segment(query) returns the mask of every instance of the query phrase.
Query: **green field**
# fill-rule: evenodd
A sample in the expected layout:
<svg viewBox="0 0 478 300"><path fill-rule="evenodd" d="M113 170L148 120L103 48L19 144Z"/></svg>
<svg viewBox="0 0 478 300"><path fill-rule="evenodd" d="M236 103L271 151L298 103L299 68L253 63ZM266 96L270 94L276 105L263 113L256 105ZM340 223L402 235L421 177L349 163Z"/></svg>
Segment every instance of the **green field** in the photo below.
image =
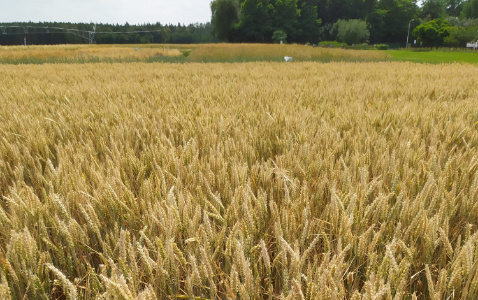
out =
<svg viewBox="0 0 478 300"><path fill-rule="evenodd" d="M475 64L478 63L478 53L470 51L450 51L452 50L445 51L437 50L421 51L399 50L388 50L387 53L391 56L391 60L396 61L405 61L421 63L429 63L433 64L446 63L471 63Z"/></svg>

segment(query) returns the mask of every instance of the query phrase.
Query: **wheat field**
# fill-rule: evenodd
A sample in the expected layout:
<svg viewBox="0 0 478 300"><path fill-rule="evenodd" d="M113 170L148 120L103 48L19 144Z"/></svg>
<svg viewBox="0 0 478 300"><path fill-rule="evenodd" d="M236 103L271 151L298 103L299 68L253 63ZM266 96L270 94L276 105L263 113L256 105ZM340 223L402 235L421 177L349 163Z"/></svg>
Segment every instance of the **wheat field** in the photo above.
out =
<svg viewBox="0 0 478 300"><path fill-rule="evenodd" d="M391 60L392 56L382 51L350 50L335 48L327 48L293 44L289 45L269 44L194 44L180 45L176 44L98 45L53 45L31 46L6 46L0 47L0 64L27 64L66 63L70 64L83 63L158 62L178 63L195 62L280 62L284 61L284 56L292 56L294 61L337 62L374 62Z"/></svg>
<svg viewBox="0 0 478 300"><path fill-rule="evenodd" d="M427 65L407 63L301 63L185 64L90 64L0 65L0 263L0 299L476 299L478 295L478 89L476 65Z"/></svg>
<svg viewBox="0 0 478 300"><path fill-rule="evenodd" d="M285 45L275 44L205 44L195 46L188 57L188 60L196 62L207 61L226 62L235 60L244 61L252 60L261 61L283 61L284 56L291 56L296 61L311 61L328 62L333 61L348 62L352 61L369 62L384 61L392 57L383 51L351 50L336 48L313 47L304 45L290 44Z"/></svg>
<svg viewBox="0 0 478 300"><path fill-rule="evenodd" d="M113 59L119 60L123 59L144 59L159 56L181 56L180 50L176 48L171 49L170 45L165 46L157 45L150 46L140 45L53 45L38 45L36 46L6 46L0 47L0 60L4 60L12 62L22 61L26 59L47 60L54 60L62 59L69 62L74 62L83 60L94 59L98 60Z"/></svg>

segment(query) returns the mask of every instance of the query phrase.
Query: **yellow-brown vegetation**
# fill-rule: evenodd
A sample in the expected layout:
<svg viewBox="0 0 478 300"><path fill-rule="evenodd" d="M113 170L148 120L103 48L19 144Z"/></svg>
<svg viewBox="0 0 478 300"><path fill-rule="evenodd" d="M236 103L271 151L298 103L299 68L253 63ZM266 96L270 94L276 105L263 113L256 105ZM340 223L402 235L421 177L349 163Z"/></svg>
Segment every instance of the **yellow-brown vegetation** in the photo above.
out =
<svg viewBox="0 0 478 300"><path fill-rule="evenodd" d="M183 57L182 62L232 62L255 61L283 61L285 56L292 56L295 61L319 61L323 62L336 61L383 61L390 59L389 55L382 51L348 50L344 49L316 47L301 45L255 44L206 44L186 45L152 44L150 45L67 45L17 46L0 47L0 62L18 63L45 62L56 63L93 62L110 62L133 61L140 62L163 57Z"/></svg>
<svg viewBox="0 0 478 300"><path fill-rule="evenodd" d="M131 45L118 45L114 46L108 45L59 45L51 46L43 45L41 46L18 46L0 47L0 59L9 60L20 60L25 58L44 59L60 58L65 59L143 59L156 56L181 56L181 51L175 48L157 46L153 47L142 45L133 46Z"/></svg>
<svg viewBox="0 0 478 300"><path fill-rule="evenodd" d="M478 68L470 65L422 65L407 63L308 63L184 64L112 64L0 65L0 283L0 299L15 299L206 299L476 299L478 295L478 87L475 82Z"/></svg>
<svg viewBox="0 0 478 300"><path fill-rule="evenodd" d="M219 61L223 60L244 59L269 60L273 58L277 58L281 59L285 56L293 57L295 60L304 61L316 60L327 61L384 61L389 57L385 52L381 51L351 50L336 48L324 48L293 44L289 45L271 44L208 44L204 45L197 45L191 53L189 59L199 61L209 59L214 59Z"/></svg>

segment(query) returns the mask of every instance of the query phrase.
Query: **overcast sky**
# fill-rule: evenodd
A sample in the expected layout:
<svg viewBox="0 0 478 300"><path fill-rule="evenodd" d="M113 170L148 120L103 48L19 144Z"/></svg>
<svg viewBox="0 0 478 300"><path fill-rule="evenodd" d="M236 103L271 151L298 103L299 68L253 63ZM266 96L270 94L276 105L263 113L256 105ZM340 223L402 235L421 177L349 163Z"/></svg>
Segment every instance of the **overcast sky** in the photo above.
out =
<svg viewBox="0 0 478 300"><path fill-rule="evenodd" d="M179 23L187 25L193 23L202 23L209 22L211 17L210 6L211 0L2 0L0 3L0 23L5 22L24 22L28 21L37 22L45 21L46 22L78 22L87 23L91 22L100 23L139 24L148 23L175 24Z"/></svg>

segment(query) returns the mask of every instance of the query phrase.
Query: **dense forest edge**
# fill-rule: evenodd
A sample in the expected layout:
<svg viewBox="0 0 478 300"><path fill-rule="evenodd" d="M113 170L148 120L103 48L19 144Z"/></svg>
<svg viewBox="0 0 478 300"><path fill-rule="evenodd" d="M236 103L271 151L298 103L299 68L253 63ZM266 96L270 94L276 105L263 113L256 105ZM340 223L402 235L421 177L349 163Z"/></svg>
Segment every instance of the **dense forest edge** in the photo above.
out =
<svg viewBox="0 0 478 300"><path fill-rule="evenodd" d="M185 25L164 25L160 23L139 25L119 24L58 23L0 23L0 45L43 44L82 44L86 43L109 44L141 44L156 43L179 44L194 44L223 42L240 43L280 43L321 44L328 41L336 41L340 46L359 44L377 44L395 47L404 47L409 45L413 47L454 47L465 48L467 44L478 41L478 0L426 0L419 3L415 0L213 0L210 5L212 15L211 22Z"/></svg>
<svg viewBox="0 0 478 300"><path fill-rule="evenodd" d="M25 43L32 45L78 44L90 43L90 37L93 43L102 44L150 44L148 43L187 44L214 43L220 41L211 34L212 29L210 23L198 23L186 25L179 24L175 25L172 24L164 25L158 22L154 24L131 25L127 23L123 24L100 24L78 23L50 22L16 22L12 23L0 23L0 45L21 45Z"/></svg>
<svg viewBox="0 0 478 300"><path fill-rule="evenodd" d="M419 47L441 47L445 46L464 47L469 43L478 39L478 0L427 0L419 2L415 0L214 0L211 4L213 32L217 38L231 42L260 42L317 43L323 41L336 41L347 44L369 43L374 44L383 43L394 44L399 47L405 47L408 36L412 45Z"/></svg>

